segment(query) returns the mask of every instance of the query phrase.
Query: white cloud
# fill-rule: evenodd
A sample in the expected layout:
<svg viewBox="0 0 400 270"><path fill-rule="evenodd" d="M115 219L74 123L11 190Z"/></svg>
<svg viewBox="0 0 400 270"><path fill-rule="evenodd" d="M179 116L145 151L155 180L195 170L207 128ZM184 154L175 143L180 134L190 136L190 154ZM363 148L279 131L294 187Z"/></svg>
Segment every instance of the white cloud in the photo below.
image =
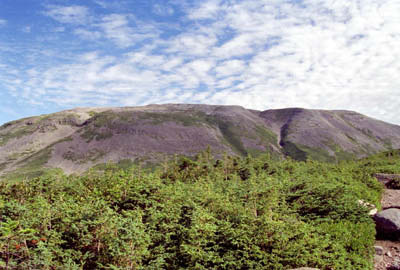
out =
<svg viewBox="0 0 400 270"><path fill-rule="evenodd" d="M32 27L30 26L26 26L22 28L21 31L25 33L31 33Z"/></svg>
<svg viewBox="0 0 400 270"><path fill-rule="evenodd" d="M173 7L168 5L165 2L163 5L159 4L154 4L153 7L153 12L158 15L161 16L170 16L174 14L174 9Z"/></svg>
<svg viewBox="0 0 400 270"><path fill-rule="evenodd" d="M89 14L88 9L87 7L75 5L71 6L56 6L50 5L52 6L47 6L47 10L46 10L45 14L53 19L62 23L75 24L83 24L87 23Z"/></svg>
<svg viewBox="0 0 400 270"><path fill-rule="evenodd" d="M102 33L98 31L91 31L87 29L83 28L78 28L74 30L74 34L78 35L79 36L84 39L89 40L96 40L102 37Z"/></svg>
<svg viewBox="0 0 400 270"><path fill-rule="evenodd" d="M199 2L201 3L199 6L192 9L189 15L189 18L193 20L208 19L214 19L218 13L221 9L220 5L222 1L220 0L211 0L207 1Z"/></svg>
<svg viewBox="0 0 400 270"><path fill-rule="evenodd" d="M255 52L253 46L254 38L257 38L253 35L246 34L242 34L237 36L231 40L227 42L220 47L215 48L214 53L215 56L225 59L228 59L234 57L249 55Z"/></svg>
<svg viewBox="0 0 400 270"><path fill-rule="evenodd" d="M95 3L103 8L109 8L109 4L110 6L109 2L100 0L93 0L94 4Z"/></svg>
<svg viewBox="0 0 400 270"><path fill-rule="evenodd" d="M1 19L0 17L0 27L1 27L7 24L7 21L5 19Z"/></svg>
<svg viewBox="0 0 400 270"><path fill-rule="evenodd" d="M255 109L298 107L334 109L348 109L400 124L398 117L400 105L400 84L398 80L400 69L400 16L400 3L396 0L366 0L362 3L357 0L307 0L299 1L265 0L229 1L207 0L196 6L185 6L186 19L172 34L156 23L140 21L131 14L110 14L97 16L90 25L77 25L72 32L87 40L97 40L121 50L122 54L114 54L103 49L76 57L68 63L58 63L51 67L38 65L35 73L25 74L27 79L23 80L24 90L20 89L25 99L76 106L94 102L96 95L100 98L99 104L120 104L129 105L171 102L196 102L220 104L236 104ZM83 19L77 19L71 12L57 18L67 22L87 21L90 12L86 9ZM14 80L16 75L2 75L15 90L20 86Z"/></svg>
<svg viewBox="0 0 400 270"><path fill-rule="evenodd" d="M56 33L60 33L65 31L65 27L59 26L61 27L56 27L51 30Z"/></svg>
<svg viewBox="0 0 400 270"><path fill-rule="evenodd" d="M183 33L172 40L168 43L168 47L166 50L167 53L175 53L187 55L191 57L195 57L206 56L210 54L213 48L217 42L217 39L212 33L208 34L202 33Z"/></svg>
<svg viewBox="0 0 400 270"><path fill-rule="evenodd" d="M245 62L240 60L230 60L220 63L216 68L216 72L218 77L225 77L230 76L244 72L245 68Z"/></svg>
<svg viewBox="0 0 400 270"><path fill-rule="evenodd" d="M133 45L137 42L142 42L144 39L156 37L159 31L151 25L144 25L140 24L136 21L135 23L137 27L130 26L130 19L135 19L131 16L122 14L109 14L111 15L104 16L101 21L97 26L103 30L105 37L111 40L121 47L128 47Z"/></svg>

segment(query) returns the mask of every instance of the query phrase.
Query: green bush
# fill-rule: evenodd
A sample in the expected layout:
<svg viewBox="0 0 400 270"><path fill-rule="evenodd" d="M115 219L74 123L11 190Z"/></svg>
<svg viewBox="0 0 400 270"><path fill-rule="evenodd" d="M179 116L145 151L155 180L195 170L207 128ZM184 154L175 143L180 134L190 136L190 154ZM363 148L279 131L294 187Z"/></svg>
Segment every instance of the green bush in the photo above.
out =
<svg viewBox="0 0 400 270"><path fill-rule="evenodd" d="M297 162L291 160L275 161L268 156L241 158L225 156L222 160L215 161L209 151L201 154L194 160L184 158L176 160L154 172L148 172L139 167L133 167L120 170L111 165L102 172L91 171L81 176L66 176L59 173L50 173L28 181L0 182L0 269L195 269L287 269L305 266L323 269L372 269L373 247L375 228L365 209L358 204L359 199L379 205L382 187L371 175L373 168L365 169L366 160L333 164L309 161ZM382 156L378 166L385 166L385 160Z"/></svg>

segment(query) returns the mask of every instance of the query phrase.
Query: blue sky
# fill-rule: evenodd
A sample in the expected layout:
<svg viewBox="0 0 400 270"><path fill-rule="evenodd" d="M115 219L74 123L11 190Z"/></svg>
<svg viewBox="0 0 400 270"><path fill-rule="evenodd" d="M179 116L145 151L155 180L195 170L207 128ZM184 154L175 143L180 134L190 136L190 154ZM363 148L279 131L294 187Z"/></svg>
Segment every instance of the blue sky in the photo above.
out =
<svg viewBox="0 0 400 270"><path fill-rule="evenodd" d="M400 124L400 1L396 0L227 0L180 1L138 0L125 1L103 0L0 0L0 124L18 118L86 106L131 106L158 103L186 103L233 104L260 110L289 107L353 110L389 122Z"/></svg>

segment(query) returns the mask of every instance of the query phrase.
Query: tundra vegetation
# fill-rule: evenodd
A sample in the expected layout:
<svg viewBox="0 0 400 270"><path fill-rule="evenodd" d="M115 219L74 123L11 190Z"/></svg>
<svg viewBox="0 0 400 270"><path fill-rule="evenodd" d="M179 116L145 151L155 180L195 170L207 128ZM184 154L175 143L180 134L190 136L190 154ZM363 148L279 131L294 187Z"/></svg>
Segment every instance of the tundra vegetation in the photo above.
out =
<svg viewBox="0 0 400 270"><path fill-rule="evenodd" d="M267 155L241 158L228 156L215 160L208 151L200 153L196 159L178 158L161 165L156 169L146 170L132 163L109 164L101 170L91 170L82 175L65 175L60 171L54 170L32 179L4 180L0 182L0 269L86 269L106 269L111 270L138 269L288 269L305 266L323 269L373 269L375 226L368 214L368 209L358 203L359 199L379 206L383 187L372 175L376 173L400 173L400 152L394 150L357 161L345 161L334 164L315 161L276 160Z"/></svg>

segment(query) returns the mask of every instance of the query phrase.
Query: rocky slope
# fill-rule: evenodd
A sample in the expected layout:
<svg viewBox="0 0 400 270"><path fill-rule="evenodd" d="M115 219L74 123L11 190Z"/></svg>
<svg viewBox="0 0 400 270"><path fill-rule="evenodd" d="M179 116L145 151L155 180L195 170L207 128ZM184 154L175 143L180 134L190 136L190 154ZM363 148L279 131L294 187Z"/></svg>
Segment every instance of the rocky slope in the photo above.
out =
<svg viewBox="0 0 400 270"><path fill-rule="evenodd" d="M137 107L111 108L79 108L52 114L27 118L7 123L0 127L0 170L3 175L19 176L40 174L43 167L52 168L60 168L67 173L80 173L93 166L111 161L116 162L159 162L176 154L188 156L192 156L210 146L214 155L232 154L237 155L258 154L268 152L275 156L290 156L301 161L309 158L327 161L334 161L362 156L393 148L400 148L400 126L390 124L350 111L331 111L294 108L262 111L248 110L239 106L222 106L179 104L168 104Z"/></svg>

